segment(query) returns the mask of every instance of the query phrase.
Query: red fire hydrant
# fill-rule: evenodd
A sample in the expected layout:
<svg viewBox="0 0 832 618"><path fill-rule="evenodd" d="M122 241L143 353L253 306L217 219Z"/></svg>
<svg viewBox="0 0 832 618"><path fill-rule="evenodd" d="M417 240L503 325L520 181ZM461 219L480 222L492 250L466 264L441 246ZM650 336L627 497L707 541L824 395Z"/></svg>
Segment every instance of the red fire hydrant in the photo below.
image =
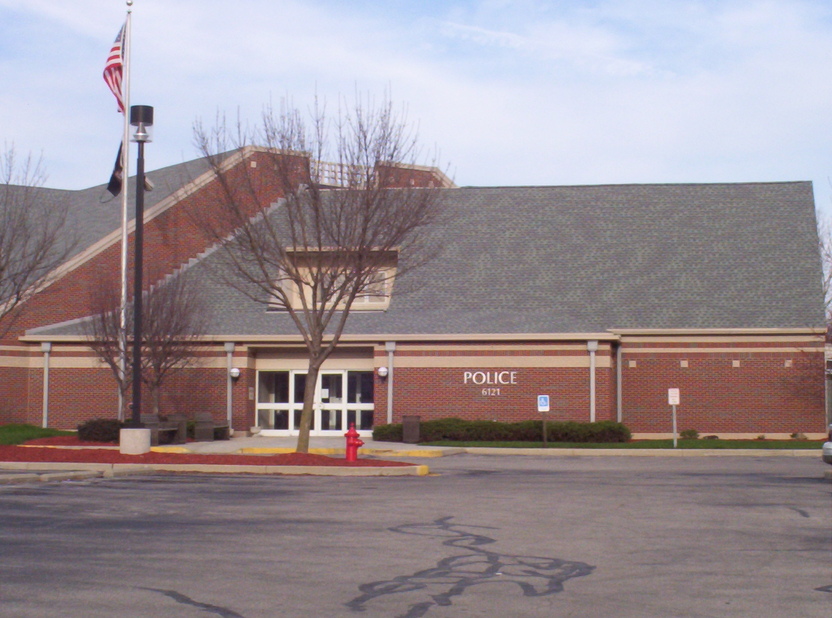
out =
<svg viewBox="0 0 832 618"><path fill-rule="evenodd" d="M348 432L344 434L346 438L346 445L345 460L348 462L353 462L357 461L357 452L360 447L364 445L364 443L360 438L358 433L355 428L354 423L351 423Z"/></svg>

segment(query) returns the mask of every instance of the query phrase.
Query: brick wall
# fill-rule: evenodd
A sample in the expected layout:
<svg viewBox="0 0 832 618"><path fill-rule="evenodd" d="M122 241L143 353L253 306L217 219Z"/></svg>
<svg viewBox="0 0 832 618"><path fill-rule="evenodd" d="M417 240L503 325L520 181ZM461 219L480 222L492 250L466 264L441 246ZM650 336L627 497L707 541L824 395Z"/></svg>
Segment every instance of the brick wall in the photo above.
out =
<svg viewBox="0 0 832 618"><path fill-rule="evenodd" d="M212 221L222 236L231 231L236 221L223 215L220 206L226 195L217 182L213 180L146 222L144 242L145 268L145 288L169 274L213 244L214 239L207 235L199 222ZM102 285L120 287L121 236L106 248L65 275L25 303L22 313L14 322L3 342L14 346L25 330L89 316L93 311L94 287ZM269 205L283 194L278 174L263 172L274 169L266 153L254 152L250 157L227 172L228 186L245 186L247 190L236 192L244 214L253 214L259 208ZM4 367L0 364L0 422L29 421L39 415L41 394L30 400L27 391L38 388L33 381L39 379L28 371ZM304 157L290 157L289 173L299 179L306 162ZM129 235L128 268L129 288L132 292L133 254L133 234ZM247 182L250 169L257 169L257 183ZM0 356L14 356L15 352L0 352ZM29 346L22 346L22 354L28 354Z"/></svg>
<svg viewBox="0 0 832 618"><path fill-rule="evenodd" d="M739 342L725 345L723 351L702 352L702 348L676 343L653 349L623 344L623 422L636 433L668 433L671 429L667 389L673 387L682 391L678 414L679 429L695 429L702 433L815 433L824 432L824 364L822 347L813 348L808 342L783 342L760 345ZM407 414L417 414L425 420L453 416L464 418L515 421L540 418L535 405L538 393L551 395L551 420L589 421L589 371L587 366L528 366L532 364L573 364L586 361L587 353L573 343L571 349L533 344L500 350L478 349L469 343L466 350L442 344L434 352L424 343L418 352L400 344L394 360L394 423ZM66 352L54 344L50 372L50 427L72 428L90 418L116 416L117 396L114 380L107 368L62 368L68 359L89 363L90 354L78 351ZM163 384L162 414L210 412L218 422L226 418L226 379L225 354L221 346L213 345L199 353L204 366L183 370ZM33 358L34 368L5 368L0 392L6 398L23 401L27 404L7 414L8 420L39 425L42 417L43 369ZM255 402L248 397L257 380L252 353L238 344L233 364L241 369L241 377L233 383L233 428L245 431L254 424ZM614 357L609 343L602 343L597 355L596 384L596 420L616 420ZM388 381L376 376L375 425L386 423ZM387 365L387 356L381 345L375 351L375 366ZM152 404L148 391L143 392L143 410L150 411ZM498 366L486 366L495 354L501 359ZM465 372L481 374L465 382ZM514 371L515 384L494 382L510 382Z"/></svg>
<svg viewBox="0 0 832 618"><path fill-rule="evenodd" d="M0 372L0 423L23 423L28 422L27 410L28 402L28 369L19 367L1 367Z"/></svg>
<svg viewBox="0 0 832 618"><path fill-rule="evenodd" d="M236 223L234 219L224 214L219 204L227 200L225 193L216 182L210 182L146 222L144 232L144 254L145 288L172 272L213 244L215 240L207 234L201 224L209 220L216 228L219 236L224 236L232 230ZM28 329L88 316L92 310L91 294L95 285L105 284L120 286L120 268L121 242L119 237L111 245L70 272L28 301L21 316L16 321L5 339L12 343ZM258 184L250 191L235 191L235 197L239 200L243 215L253 215L259 208L266 207L284 194L278 185L279 179L275 174L258 173ZM258 170L269 169L262 153L257 153L228 172L228 182L232 185L251 185L245 180L251 162L259 160ZM128 266L129 289L132 293L133 253L133 233L129 237Z"/></svg>
<svg viewBox="0 0 832 618"><path fill-rule="evenodd" d="M677 413L679 430L696 429L700 434L721 433L767 433L820 432L824 430L824 399L823 350L800 351L794 343L794 351L768 351L772 349L782 350L785 341L777 346L743 343L742 350L756 346L760 351L699 352L697 347L675 344L678 350L649 353L624 353L622 373L623 397L623 422L634 431L647 433L671 431L671 414L667 399L667 388L680 388L681 400ZM804 342L798 345L805 350L808 345Z"/></svg>
<svg viewBox="0 0 832 618"><path fill-rule="evenodd" d="M825 431L823 349L813 342L784 340L765 343L741 340L708 346L724 347L724 351L697 352L699 344L657 343L653 352L645 345L625 346L622 356L623 422L635 433L667 433L672 430L667 388L681 388L682 403L678 408L679 429L696 429L701 433L815 433ZM468 419L488 419L508 422L539 418L536 408L536 394L550 394L552 405L549 419L589 421L589 381L587 368L563 367L546 368L512 367L509 362L498 369L518 371L523 380L518 385L500 386L500 395L483 394L488 385L463 384L463 367L395 367L393 421L400 422L403 415L416 414L427 420L452 416ZM601 342L596 358L596 420L616 420L616 359L611 345ZM387 422L387 381L376 377L376 425ZM405 346L399 346L394 362L403 362L410 354ZM385 352L376 350L376 367L388 364ZM553 349L549 354L576 354ZM437 354L437 365L441 365L443 353Z"/></svg>
<svg viewBox="0 0 832 618"><path fill-rule="evenodd" d="M73 429L82 422L95 418L116 418L118 407L117 385L108 367L93 367L95 356L91 351L67 350L57 343L52 348L49 377L49 427ZM178 413L192 419L197 412L210 412L218 423L226 420L226 380L225 355L220 346L209 346L197 353L201 366L179 370L167 376L160 391L160 414L167 415ZM17 385L23 393L10 393L10 400L21 400L27 403L14 416L4 417L1 422L26 422L40 426L43 413L43 368L39 358L37 366L3 373L17 376ZM246 369L233 385L233 427L238 430L246 430L252 425L254 402L248 399L248 388L254 385L255 371ZM153 398L145 385L142 390L142 413L150 413L153 409ZM10 381L4 381L0 397L11 391ZM132 390L127 390L126 404L132 403ZM244 367L246 362L244 352L240 363ZM131 414L129 406L125 413L128 419ZM69 363L75 367L60 367Z"/></svg>
<svg viewBox="0 0 832 618"><path fill-rule="evenodd" d="M471 341L456 348L452 345L443 345L436 351L424 350L414 351L406 345L399 345L394 358L394 391L393 422L401 422L402 415L417 414L426 420L452 416L470 420L485 419L509 422L540 418L537 408L537 395L549 394L551 402L550 420L590 421L590 394L589 357L585 342L542 345L536 342L492 349L485 343L481 349L471 349ZM615 420L615 375L610 366L611 344L602 341L596 356L596 420ZM387 381L376 377L376 401L374 423L379 424L386 422L387 406ZM516 384L500 384L497 374L514 373ZM383 349L376 349L375 366L387 365L387 357ZM434 367L408 367L409 359L419 358L421 366L429 358ZM559 364L586 366L551 366L554 357L558 357ZM476 380L472 374L466 384L466 373L480 373ZM522 357L522 362L512 363L511 359ZM494 383L479 383L484 377ZM492 363L488 362L489 357L499 357ZM502 375L504 380L510 381L510 375Z"/></svg>

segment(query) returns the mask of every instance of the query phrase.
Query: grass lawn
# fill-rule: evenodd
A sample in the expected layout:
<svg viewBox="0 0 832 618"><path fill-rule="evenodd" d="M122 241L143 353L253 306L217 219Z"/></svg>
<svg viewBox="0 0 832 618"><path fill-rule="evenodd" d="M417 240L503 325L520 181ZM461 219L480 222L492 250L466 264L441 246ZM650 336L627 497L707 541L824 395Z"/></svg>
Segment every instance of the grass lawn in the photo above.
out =
<svg viewBox="0 0 832 618"><path fill-rule="evenodd" d="M8 424L6 425L0 425L0 445L16 445L36 438L71 435L75 435L75 432L64 431L53 429L45 429L31 425L23 424Z"/></svg>
<svg viewBox="0 0 832 618"><path fill-rule="evenodd" d="M821 449L824 441L798 440L755 440L701 439L689 440L679 439L677 443L679 449ZM673 449L673 439L658 439L656 440L637 440L624 443L576 443L548 442L548 448L627 449ZM474 442L438 441L423 444L435 446L458 447L527 448L543 448L543 442Z"/></svg>

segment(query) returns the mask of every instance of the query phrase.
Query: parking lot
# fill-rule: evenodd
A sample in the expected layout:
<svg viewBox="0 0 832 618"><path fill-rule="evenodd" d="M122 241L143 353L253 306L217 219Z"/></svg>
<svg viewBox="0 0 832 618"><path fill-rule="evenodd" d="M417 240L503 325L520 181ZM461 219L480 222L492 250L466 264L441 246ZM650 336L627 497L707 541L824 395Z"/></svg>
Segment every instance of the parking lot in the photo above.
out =
<svg viewBox="0 0 832 618"><path fill-rule="evenodd" d="M832 607L832 484L822 478L825 466L819 458L765 457L539 457L463 455L429 460L430 477L343 478L157 475L0 487L0 616L145 616L198 617L346 616L428 618L464 616L830 616Z"/></svg>

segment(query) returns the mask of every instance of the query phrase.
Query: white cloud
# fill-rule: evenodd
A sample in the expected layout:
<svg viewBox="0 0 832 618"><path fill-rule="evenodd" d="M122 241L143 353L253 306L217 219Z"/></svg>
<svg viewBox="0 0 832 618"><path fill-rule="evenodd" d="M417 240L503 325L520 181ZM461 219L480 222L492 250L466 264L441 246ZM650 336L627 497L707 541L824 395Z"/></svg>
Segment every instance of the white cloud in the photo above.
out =
<svg viewBox="0 0 832 618"><path fill-rule="evenodd" d="M457 181L464 184L517 184L814 179L820 202L828 202L832 130L827 109L832 93L832 9L825 0L723 0L472 1L422 3L318 0L239 0L232 5L220 0L135 0L133 103L150 103L157 107L156 141L147 149L150 166L171 164L192 157L191 124L198 116L210 121L218 108L255 120L264 104L288 94L301 108L310 103L316 90L334 105L339 95L390 89L395 100L404 101L428 146L436 144L455 167ZM108 1L0 0L0 76L2 80L0 138L45 154L54 185L80 187L107 180L120 133L120 119L100 76L105 55L124 16L124 3Z"/></svg>

